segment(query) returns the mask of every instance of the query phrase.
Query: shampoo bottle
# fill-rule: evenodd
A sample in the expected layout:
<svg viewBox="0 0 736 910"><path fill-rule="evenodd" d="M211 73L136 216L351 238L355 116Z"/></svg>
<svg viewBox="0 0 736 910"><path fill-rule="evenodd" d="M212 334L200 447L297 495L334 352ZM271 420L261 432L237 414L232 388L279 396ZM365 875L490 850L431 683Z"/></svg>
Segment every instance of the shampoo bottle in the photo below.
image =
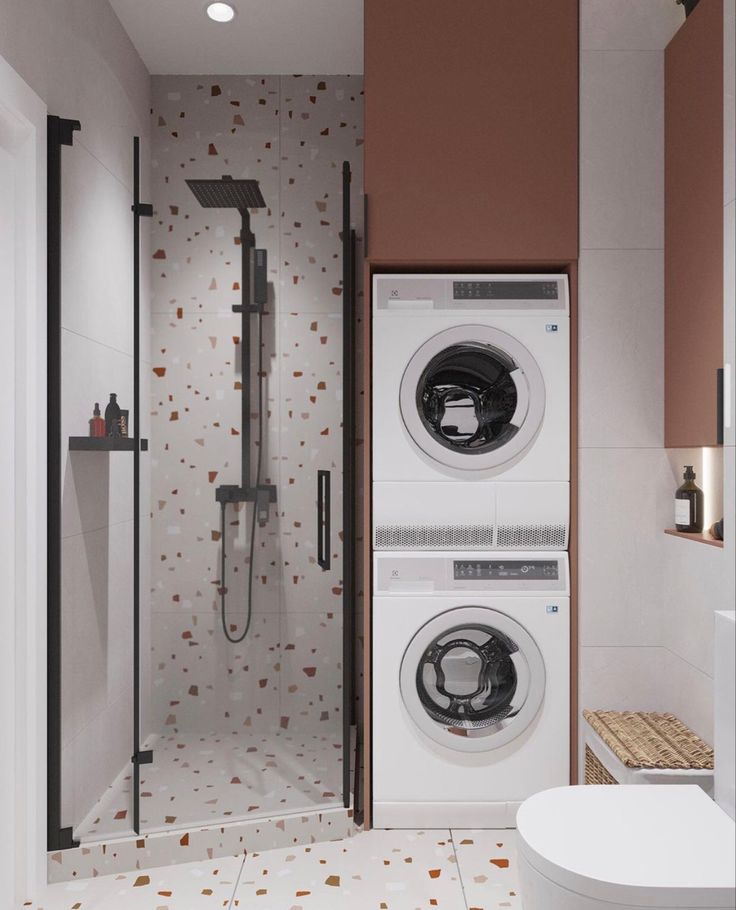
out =
<svg viewBox="0 0 736 910"><path fill-rule="evenodd" d="M117 394L111 393L109 402L106 408L105 414L106 434L109 437L118 437L121 435L120 430L120 424L121 410L117 402Z"/></svg>
<svg viewBox="0 0 736 910"><path fill-rule="evenodd" d="M684 481L675 494L675 526L678 531L689 533L700 533L703 529L703 492L694 482L696 476L692 466L685 466Z"/></svg>

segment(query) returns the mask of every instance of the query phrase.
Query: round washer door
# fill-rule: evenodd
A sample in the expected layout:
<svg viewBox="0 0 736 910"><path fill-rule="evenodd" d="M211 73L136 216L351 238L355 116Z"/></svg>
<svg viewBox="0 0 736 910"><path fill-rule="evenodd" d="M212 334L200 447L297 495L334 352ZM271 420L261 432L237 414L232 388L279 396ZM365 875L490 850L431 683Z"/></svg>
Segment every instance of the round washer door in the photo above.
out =
<svg viewBox="0 0 736 910"><path fill-rule="evenodd" d="M487 471L501 466L525 452L534 440L541 426L545 409L545 389L542 374L534 358L523 344L507 333L489 326L465 325L444 330L426 341L414 354L405 369L400 388L400 409L404 424L414 443L428 456L445 467L469 471Z"/></svg>
<svg viewBox="0 0 736 910"><path fill-rule="evenodd" d="M417 631L405 651L400 670L400 688L403 702L410 716L419 729L436 742L453 750L464 752L483 752L499 748L522 734L535 718L543 701L545 686L545 668L541 653L529 633L518 623L506 615L487 607L465 606L446 611L432 619Z"/></svg>

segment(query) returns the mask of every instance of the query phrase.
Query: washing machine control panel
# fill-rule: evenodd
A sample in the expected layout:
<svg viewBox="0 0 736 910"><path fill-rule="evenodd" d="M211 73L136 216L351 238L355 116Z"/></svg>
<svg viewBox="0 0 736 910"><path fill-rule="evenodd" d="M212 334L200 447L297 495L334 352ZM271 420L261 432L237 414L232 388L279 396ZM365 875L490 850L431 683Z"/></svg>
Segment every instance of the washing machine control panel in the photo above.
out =
<svg viewBox="0 0 736 910"><path fill-rule="evenodd" d="M374 589L376 594L417 594L465 592L491 593L500 591L505 595L523 595L533 592L566 594L569 589L567 553L476 553L466 552L451 554L439 553L377 552L374 557Z"/></svg>
<svg viewBox="0 0 736 910"><path fill-rule="evenodd" d="M499 559L497 560L454 560L453 567L455 580L506 580L510 581L553 580L559 580L559 565L557 560L513 560Z"/></svg>

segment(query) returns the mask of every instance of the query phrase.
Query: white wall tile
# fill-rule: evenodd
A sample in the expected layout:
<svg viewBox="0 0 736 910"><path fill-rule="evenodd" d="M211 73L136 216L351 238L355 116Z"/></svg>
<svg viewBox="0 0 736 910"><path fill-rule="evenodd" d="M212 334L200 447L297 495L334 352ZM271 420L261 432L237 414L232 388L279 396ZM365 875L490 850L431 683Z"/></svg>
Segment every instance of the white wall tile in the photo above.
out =
<svg viewBox="0 0 736 910"><path fill-rule="evenodd" d="M583 51L581 55L580 160L580 249L661 249L663 245L663 55L658 52L627 52Z"/></svg>
<svg viewBox="0 0 736 910"><path fill-rule="evenodd" d="M62 180L62 227L63 249L62 284L62 325L69 330L132 356L133 340L133 280L132 271L133 249L133 223L130 191L79 143L64 152Z"/></svg>
<svg viewBox="0 0 736 910"><path fill-rule="evenodd" d="M62 733L65 744L73 739L92 718L102 712L107 704L107 683L109 614L108 610L109 528L105 528L64 539L62 547L62 616L62 670L64 684L62 688Z"/></svg>
<svg viewBox="0 0 736 910"><path fill-rule="evenodd" d="M661 683L665 652L662 647L582 647L581 652L580 675L580 709L625 711L630 710L659 711L667 710L668 700L662 689Z"/></svg>
<svg viewBox="0 0 736 910"><path fill-rule="evenodd" d="M661 273L663 238L663 48L684 17L682 9L660 0L643 3L630 0L581 0L581 235L580 310L580 455L581 701L584 706L674 711L705 737L712 725L709 678L712 662L712 611L734 601L734 551L728 545L722 550L665 536L662 529L672 525L672 499L684 463L693 463L702 477L702 452L662 450L662 339L663 293ZM726 223L726 321L727 351L733 351L733 290L733 223ZM733 442L725 448L726 533L735 534ZM731 161L725 168L725 200L733 199ZM726 0L727 43L732 37L733 0ZM726 95L733 92L732 63L726 53ZM727 99L726 124L733 120L733 103ZM616 452L619 445L654 448Z"/></svg>
<svg viewBox="0 0 736 910"><path fill-rule="evenodd" d="M712 676L713 640L713 614L715 610L733 609L734 594L732 546L722 549L668 536L665 543L665 560L662 590L662 643L673 652L704 673Z"/></svg>
<svg viewBox="0 0 736 910"><path fill-rule="evenodd" d="M664 710L671 711L708 743L713 744L713 681L712 677L693 666L677 654L665 649L663 657L662 668L663 678L666 682L667 700ZM714 633L712 621L710 633L712 639Z"/></svg>
<svg viewBox="0 0 736 910"><path fill-rule="evenodd" d="M663 322L664 316L663 255L661 251L586 251L581 252L579 265L579 444L583 447L658 447L663 443L663 387L664 379Z"/></svg>
<svg viewBox="0 0 736 910"><path fill-rule="evenodd" d="M0 52L46 103L50 113L81 120L83 133L76 133L75 144L80 141L122 182L132 187L131 149L133 134L147 135L150 103L150 77L133 45L109 4L93 0L76 0L72 3L51 6L40 2L13 3L0 28Z"/></svg>
<svg viewBox="0 0 736 910"><path fill-rule="evenodd" d="M582 50L663 50L666 45L685 19L684 8L675 4L673 0L580 0L580 41Z"/></svg>
<svg viewBox="0 0 736 910"><path fill-rule="evenodd" d="M584 645L661 645L661 591L664 566L662 549L665 523L664 511L669 503L670 490L669 467L663 450L582 449L580 455L579 599L580 606L581 640Z"/></svg>

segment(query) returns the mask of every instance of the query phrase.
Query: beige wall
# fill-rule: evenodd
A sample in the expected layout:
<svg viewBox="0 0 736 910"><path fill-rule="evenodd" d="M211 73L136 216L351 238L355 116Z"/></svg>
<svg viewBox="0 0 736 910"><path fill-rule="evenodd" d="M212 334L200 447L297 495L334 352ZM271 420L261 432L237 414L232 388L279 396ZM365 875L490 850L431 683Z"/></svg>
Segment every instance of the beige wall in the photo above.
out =
<svg viewBox="0 0 736 910"><path fill-rule="evenodd" d="M705 738L712 741L712 611L733 608L734 575L733 546L724 550L664 536L663 529L672 525L672 500L681 464L701 461L702 452L665 451L663 436L663 49L685 17L681 8L666 0L610 4L609 0L581 0L581 243L580 266L580 512L581 706L593 708L667 710L675 712ZM727 536L733 542L733 477L726 472ZM733 452L733 447L713 453L717 462ZM733 319L733 291L725 296Z"/></svg>
<svg viewBox="0 0 736 910"><path fill-rule="evenodd" d="M63 150L63 437L85 434L95 400L104 404L108 392L118 391L122 407L130 407L132 396L132 136L143 137L144 192L148 191L150 76L106 0L0 0L0 54L46 103L50 114L81 120L83 130L75 135L74 147ZM131 755L131 723L132 635L130 623L132 544L132 457L123 455L64 454L63 577L63 638L65 646L63 724L64 824L76 824L87 809L94 788L107 785ZM148 256L143 257L145 271L142 284L144 357L148 362ZM148 553L147 530L143 530L143 552ZM144 570L143 587L148 590L148 573ZM46 834L39 832L38 845L42 846Z"/></svg>

